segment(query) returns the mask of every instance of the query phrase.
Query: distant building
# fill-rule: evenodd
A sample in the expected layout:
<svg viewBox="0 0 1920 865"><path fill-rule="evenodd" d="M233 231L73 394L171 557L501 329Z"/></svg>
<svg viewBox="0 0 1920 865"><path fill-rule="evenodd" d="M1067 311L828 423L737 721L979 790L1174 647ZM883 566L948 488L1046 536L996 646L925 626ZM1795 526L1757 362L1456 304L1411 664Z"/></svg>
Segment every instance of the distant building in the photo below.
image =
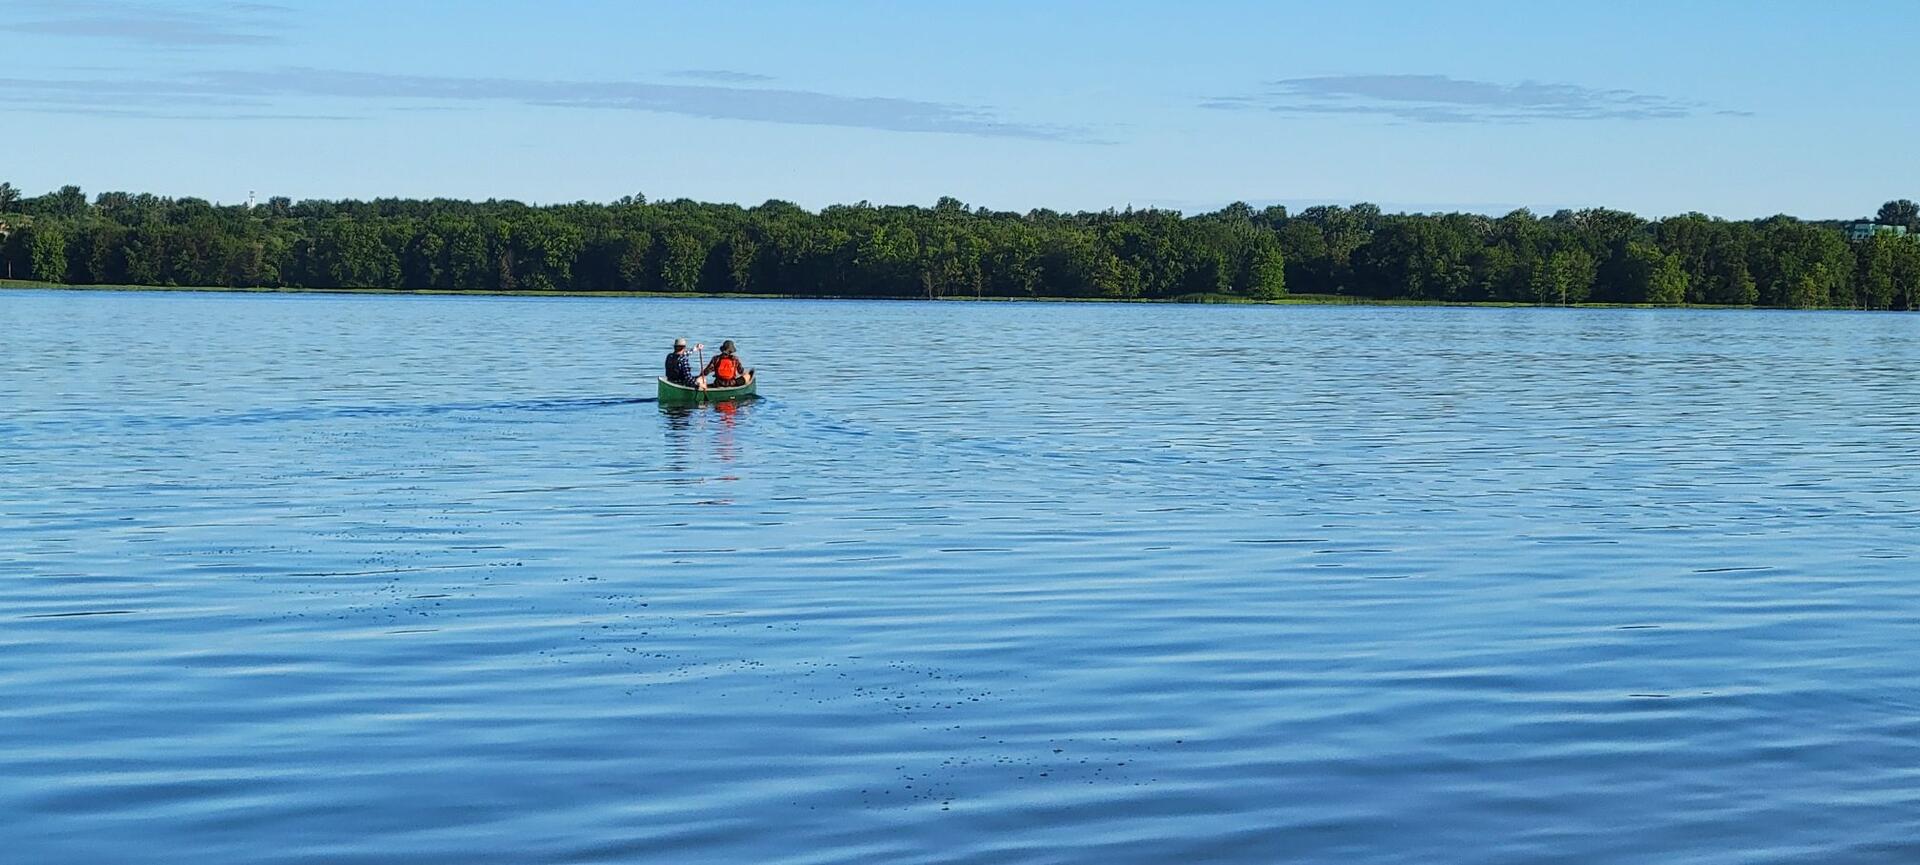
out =
<svg viewBox="0 0 1920 865"><path fill-rule="evenodd" d="M1899 225L1887 225L1864 221L1851 224L1847 229L1848 240L1855 242L1864 241L1877 234L1892 234L1898 236L1907 234L1907 227Z"/></svg>

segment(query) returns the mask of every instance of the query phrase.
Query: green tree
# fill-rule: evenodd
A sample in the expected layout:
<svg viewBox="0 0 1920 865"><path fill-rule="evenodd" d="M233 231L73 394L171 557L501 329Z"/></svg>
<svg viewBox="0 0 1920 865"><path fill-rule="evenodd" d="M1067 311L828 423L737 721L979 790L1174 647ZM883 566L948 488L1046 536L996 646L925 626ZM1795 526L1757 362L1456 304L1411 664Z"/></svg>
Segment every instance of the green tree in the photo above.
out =
<svg viewBox="0 0 1920 865"><path fill-rule="evenodd" d="M1905 198L1886 202L1879 208L1875 220L1876 224L1904 227L1909 233L1920 233L1920 205Z"/></svg>
<svg viewBox="0 0 1920 865"><path fill-rule="evenodd" d="M317 270L324 287L363 287L384 288L397 287L400 273L400 262L395 250L388 246L377 223L350 219L332 219L322 226L315 247Z"/></svg>
<svg viewBox="0 0 1920 865"><path fill-rule="evenodd" d="M1661 254L1648 281L1644 298L1647 303L1663 305L1675 305L1685 303L1688 293L1689 279L1678 257L1670 254Z"/></svg>
<svg viewBox="0 0 1920 865"><path fill-rule="evenodd" d="M1591 290L1595 273L1595 263L1592 255L1577 245L1552 252L1535 270L1532 279L1534 302L1542 304L1570 305L1584 302Z"/></svg>
<svg viewBox="0 0 1920 865"><path fill-rule="evenodd" d="M993 249L990 267L997 293L1017 297L1032 297L1038 293L1045 277L1041 243L1033 232L1023 227L1012 229L992 244Z"/></svg>
<svg viewBox="0 0 1920 865"><path fill-rule="evenodd" d="M1506 214L1492 223L1481 254L1477 256L1474 265L1474 298L1507 302L1537 302L1533 274L1550 251L1552 229L1524 208Z"/></svg>
<svg viewBox="0 0 1920 865"><path fill-rule="evenodd" d="M1795 275L1782 305L1794 308L1818 308L1830 305L1832 299L1835 275L1828 272L1826 265L1817 263Z"/></svg>
<svg viewBox="0 0 1920 865"><path fill-rule="evenodd" d="M1162 298L1223 294L1265 300L1291 291L1401 298L1569 303L1589 300L1920 309L1920 239L1884 234L1849 244L1839 225L1784 217L1734 222L1691 213L1650 223L1618 210L1567 210L1543 219L1523 210L1495 219L1472 214L1384 214L1375 206L1255 209L1241 202L1191 217L1165 210L994 212L945 197L931 206L837 205L815 212L778 200L752 207L624 197L612 203L534 206L512 201L270 199L258 208L125 192L102 192L91 204L76 186L28 199L0 183L0 252L9 273L85 283L470 289L748 291L802 295L1078 297ZM1914 206L1895 200L1881 214L1891 225L1912 221Z"/></svg>
<svg viewBox="0 0 1920 865"><path fill-rule="evenodd" d="M28 269L27 260L28 256L25 244L27 234L24 230L24 222L18 225L5 220L0 220L0 277L12 279L25 275Z"/></svg>
<svg viewBox="0 0 1920 865"><path fill-rule="evenodd" d="M67 271L77 282L93 284L115 284L126 282L126 267L125 256L128 230L114 223L98 222L81 227L68 244L69 260Z"/></svg>
<svg viewBox="0 0 1920 865"><path fill-rule="evenodd" d="M48 211L53 215L71 219L84 215L88 208L87 198L79 186L65 185L48 197Z"/></svg>
<svg viewBox="0 0 1920 865"><path fill-rule="evenodd" d="M21 230L24 240L24 250L31 278L50 283L63 283L67 281L68 256L67 251L67 234L61 226L50 221L38 221Z"/></svg>
<svg viewBox="0 0 1920 865"><path fill-rule="evenodd" d="M1141 275L1138 269L1111 251L1104 251L1096 258L1090 278L1091 286L1099 296L1111 298L1134 298L1140 296L1142 289Z"/></svg>
<svg viewBox="0 0 1920 865"><path fill-rule="evenodd" d="M698 290L700 276L704 266L707 253L706 245L697 237L681 231L672 231L663 238L663 254L661 260L661 283L664 291L690 293Z"/></svg>
<svg viewBox="0 0 1920 865"><path fill-rule="evenodd" d="M1317 228L1321 236L1321 254L1309 280L1317 293L1346 294L1351 288L1353 254L1371 240L1374 223L1379 219L1378 207L1362 204L1349 209L1336 206L1317 206L1306 209L1293 220Z"/></svg>
<svg viewBox="0 0 1920 865"><path fill-rule="evenodd" d="M866 231L855 244L847 281L848 285L859 286L859 293L892 296L907 296L922 291L919 262L920 248L916 233L904 227L882 225Z"/></svg>
<svg viewBox="0 0 1920 865"><path fill-rule="evenodd" d="M617 237L614 244L615 258L615 270L622 290L637 291L659 291L659 283L657 279L658 267L654 259L656 245L653 235L643 231L638 233L623 233Z"/></svg>
<svg viewBox="0 0 1920 865"><path fill-rule="evenodd" d="M1920 309L1920 237L1909 236L1894 243L1892 270L1894 289L1893 307L1905 310Z"/></svg>
<svg viewBox="0 0 1920 865"><path fill-rule="evenodd" d="M759 244L744 232L736 232L729 240L727 246L727 270L730 281L729 290L744 293L752 291L756 284L755 274L759 266Z"/></svg>
<svg viewBox="0 0 1920 865"><path fill-rule="evenodd" d="M548 291L571 286L573 264L584 245L583 235L579 228L547 213L531 214L513 225L511 239L516 282L523 290Z"/></svg>
<svg viewBox="0 0 1920 865"><path fill-rule="evenodd" d="M1626 265L1623 284L1618 299L1623 302L1674 305L1685 303L1687 298L1688 278L1679 255L1664 252L1651 241L1637 240L1628 242L1624 251Z"/></svg>
<svg viewBox="0 0 1920 865"><path fill-rule="evenodd" d="M448 278L448 254L445 238L437 231L428 227L419 227L407 242L401 257L401 280L404 287L419 289L443 289L452 287Z"/></svg>
<svg viewBox="0 0 1920 865"><path fill-rule="evenodd" d="M1828 227L1808 223L1783 215L1769 218L1751 226L1730 226L1730 232L1750 234L1748 262L1757 286L1757 303L1770 306L1857 306L1862 302L1856 295L1851 276L1858 266L1855 252L1837 232Z"/></svg>
<svg viewBox="0 0 1920 865"><path fill-rule="evenodd" d="M457 219L443 223L438 230L445 246L445 274L449 288L465 290L482 290L489 287L493 277L492 257L486 233L470 219Z"/></svg>
<svg viewBox="0 0 1920 865"><path fill-rule="evenodd" d="M122 255L124 279L129 285L161 285L161 256L155 251L161 227L153 224L144 224L131 229L123 242Z"/></svg>
<svg viewBox="0 0 1920 865"><path fill-rule="evenodd" d="M1488 227L1471 217L1457 215L1443 218L1413 217L1386 218L1367 245L1356 252L1354 259L1355 279L1361 293L1377 297L1404 297L1434 300L1464 300L1473 283L1473 263Z"/></svg>
<svg viewBox="0 0 1920 865"><path fill-rule="evenodd" d="M1749 267L1747 254L1744 244L1730 233L1723 230L1706 252L1706 271L1703 276L1697 278L1689 272L1689 286L1700 295L1697 302L1713 304L1746 306L1759 303L1758 285Z"/></svg>
<svg viewBox="0 0 1920 865"><path fill-rule="evenodd" d="M1289 219L1276 230L1276 237L1282 257L1287 265L1286 284L1294 293L1332 293L1333 287L1327 277L1324 263L1328 257L1327 247L1320 229L1311 223L1301 219Z"/></svg>
<svg viewBox="0 0 1920 865"><path fill-rule="evenodd" d="M1286 296L1286 261L1277 241L1270 235L1264 235L1248 256L1238 290L1242 295L1259 300L1273 300Z"/></svg>
<svg viewBox="0 0 1920 865"><path fill-rule="evenodd" d="M1910 239L1886 234L1876 234L1862 243L1858 251L1858 273L1856 282L1860 306L1869 309L1888 309L1893 307L1902 293L1897 271L1900 265L1901 248L1910 244Z"/></svg>

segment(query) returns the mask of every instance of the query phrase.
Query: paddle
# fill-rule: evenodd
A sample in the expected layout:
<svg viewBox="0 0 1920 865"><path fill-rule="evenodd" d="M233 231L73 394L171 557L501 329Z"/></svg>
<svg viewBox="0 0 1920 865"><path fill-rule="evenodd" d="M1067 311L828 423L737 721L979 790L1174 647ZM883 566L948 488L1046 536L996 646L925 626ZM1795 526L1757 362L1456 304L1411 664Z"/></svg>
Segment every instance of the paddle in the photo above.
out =
<svg viewBox="0 0 1920 865"><path fill-rule="evenodd" d="M699 364L695 378L696 388L704 391L704 374L705 366L703 353L704 343L696 343L696 353L699 360Z"/></svg>

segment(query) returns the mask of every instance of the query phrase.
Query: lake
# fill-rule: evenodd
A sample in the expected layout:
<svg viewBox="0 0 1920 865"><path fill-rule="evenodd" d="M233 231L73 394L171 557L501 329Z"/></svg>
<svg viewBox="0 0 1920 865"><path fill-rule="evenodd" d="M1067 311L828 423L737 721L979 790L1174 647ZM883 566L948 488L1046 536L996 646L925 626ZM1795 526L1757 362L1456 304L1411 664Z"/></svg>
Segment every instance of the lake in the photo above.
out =
<svg viewBox="0 0 1920 865"><path fill-rule="evenodd" d="M346 296L4 291L0 303L0 828L10 862L482 863L717 862L1910 863L1920 859L1920 474L1920 316L1849 313ZM764 398L734 407L671 411L654 403L654 378L671 338L738 339Z"/></svg>

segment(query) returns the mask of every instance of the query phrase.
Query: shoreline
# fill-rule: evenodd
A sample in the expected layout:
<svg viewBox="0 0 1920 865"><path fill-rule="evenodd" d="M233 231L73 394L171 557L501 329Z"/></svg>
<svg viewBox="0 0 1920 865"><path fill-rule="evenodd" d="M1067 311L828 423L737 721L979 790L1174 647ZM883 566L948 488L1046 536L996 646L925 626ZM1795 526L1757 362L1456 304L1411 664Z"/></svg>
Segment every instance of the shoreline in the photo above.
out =
<svg viewBox="0 0 1920 865"><path fill-rule="evenodd" d="M1271 300L1196 297L1156 298L1020 297L951 295L935 298L904 296L795 295L791 294L610 291L564 291L354 288L103 285L81 285L46 283L27 280L0 279L0 292L11 290L42 290L88 292L169 292L194 293L366 295L382 296L606 298L739 299L774 300L872 300L876 301L1148 304L1220 306L1355 306L1573 309L1770 310L1788 308L1747 305L1666 305L1621 303L1537 304L1509 301L1455 301L1369 298L1343 295L1293 295ZM1795 311L1863 311L1834 308Z"/></svg>

